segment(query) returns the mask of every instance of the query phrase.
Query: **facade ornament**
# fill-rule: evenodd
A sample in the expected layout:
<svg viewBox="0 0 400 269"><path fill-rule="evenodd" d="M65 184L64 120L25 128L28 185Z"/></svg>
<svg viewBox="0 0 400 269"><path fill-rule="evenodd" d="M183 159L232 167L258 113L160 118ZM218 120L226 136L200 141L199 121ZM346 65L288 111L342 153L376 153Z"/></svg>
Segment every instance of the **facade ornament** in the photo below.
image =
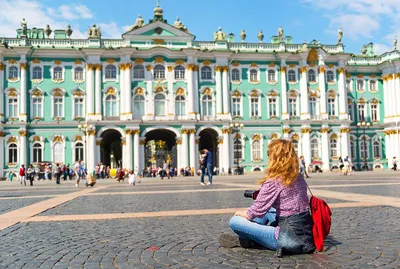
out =
<svg viewBox="0 0 400 269"><path fill-rule="evenodd" d="M288 128L283 128L283 134L290 134L291 130L290 127L286 127Z"/></svg>
<svg viewBox="0 0 400 269"><path fill-rule="evenodd" d="M94 23L92 27L88 29L88 38L101 38L101 31L100 27L96 27L96 23L95 25Z"/></svg>
<svg viewBox="0 0 400 269"><path fill-rule="evenodd" d="M240 37L243 43L244 41L245 43L246 36L247 36L244 29L242 29L240 36Z"/></svg>
<svg viewBox="0 0 400 269"><path fill-rule="evenodd" d="M214 33L214 41L226 41L226 33L222 31L222 29L223 28L219 27L218 31Z"/></svg>
<svg viewBox="0 0 400 269"><path fill-rule="evenodd" d="M323 133L329 133L330 129L329 127L324 127L326 128L321 128L320 132Z"/></svg>
<svg viewBox="0 0 400 269"><path fill-rule="evenodd" d="M367 52L367 46L365 45L363 45L361 51L361 53L365 56Z"/></svg>
<svg viewBox="0 0 400 269"><path fill-rule="evenodd" d="M264 38L264 34L263 34L262 30L260 30L257 36L260 42L261 43L262 43Z"/></svg>
<svg viewBox="0 0 400 269"><path fill-rule="evenodd" d="M283 29L281 25L278 29L278 38L280 43L284 42L283 41L284 30Z"/></svg>
<svg viewBox="0 0 400 269"><path fill-rule="evenodd" d="M5 40L3 37L2 40L0 42L0 47L4 47L6 44Z"/></svg>
<svg viewBox="0 0 400 269"><path fill-rule="evenodd" d="M49 24L47 24L45 29L45 33L47 37L48 38L49 38L51 33L52 33L52 31Z"/></svg>
<svg viewBox="0 0 400 269"><path fill-rule="evenodd" d="M176 28L185 32L189 32L186 26L180 21L179 17L177 17L174 23L174 27L176 27Z"/></svg>
<svg viewBox="0 0 400 269"><path fill-rule="evenodd" d="M68 25L66 31L66 33L69 39L72 34L73 32L73 30L72 30L70 25Z"/></svg>
<svg viewBox="0 0 400 269"><path fill-rule="evenodd" d="M26 37L27 35L27 22L24 17L23 20L21 22L22 33L21 37Z"/></svg>
<svg viewBox="0 0 400 269"><path fill-rule="evenodd" d="M142 14L139 14L136 20L135 24L128 29L128 32L133 30L139 28L143 27L145 24L145 23L141 15Z"/></svg>
<svg viewBox="0 0 400 269"><path fill-rule="evenodd" d="M397 50L397 36L394 36L393 44L394 48L394 50Z"/></svg>
<svg viewBox="0 0 400 269"><path fill-rule="evenodd" d="M306 52L308 50L308 46L306 41L305 39L299 51L300 52Z"/></svg>
<svg viewBox="0 0 400 269"><path fill-rule="evenodd" d="M17 133L21 134L19 135L25 137L27 136L27 131L25 130L21 130Z"/></svg>
<svg viewBox="0 0 400 269"><path fill-rule="evenodd" d="M338 44L342 44L341 43L343 36L343 32L341 26L338 31Z"/></svg>

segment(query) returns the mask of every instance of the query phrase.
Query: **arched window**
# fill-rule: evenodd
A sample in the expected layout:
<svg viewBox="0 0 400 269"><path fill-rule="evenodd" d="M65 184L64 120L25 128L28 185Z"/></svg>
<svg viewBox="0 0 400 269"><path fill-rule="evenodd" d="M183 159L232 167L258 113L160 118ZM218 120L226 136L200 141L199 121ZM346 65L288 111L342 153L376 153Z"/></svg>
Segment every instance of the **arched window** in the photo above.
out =
<svg viewBox="0 0 400 269"><path fill-rule="evenodd" d="M330 138L330 157L333 158L338 156L338 149L337 140L336 138L332 138L331 140Z"/></svg>
<svg viewBox="0 0 400 269"><path fill-rule="evenodd" d="M251 117L259 116L259 96L252 96L250 100L251 104Z"/></svg>
<svg viewBox="0 0 400 269"><path fill-rule="evenodd" d="M165 79L165 67L162 65L156 65L154 68L154 79Z"/></svg>
<svg viewBox="0 0 400 269"><path fill-rule="evenodd" d="M259 140L256 140L252 142L252 156L253 160L260 160L261 158L261 144Z"/></svg>
<svg viewBox="0 0 400 269"><path fill-rule="evenodd" d="M374 158L381 158L381 146L379 142L378 141L374 141L376 142L373 142L373 153Z"/></svg>
<svg viewBox="0 0 400 269"><path fill-rule="evenodd" d="M242 159L242 143L240 139L235 139L234 146L234 160L235 162L239 159L240 162Z"/></svg>
<svg viewBox="0 0 400 269"><path fill-rule="evenodd" d="M55 163L63 163L64 161L64 148L62 143L60 142L56 142L53 146L53 160L51 160Z"/></svg>
<svg viewBox="0 0 400 269"><path fill-rule="evenodd" d="M314 138L311 141L311 157L314 158L319 158L319 143L318 139Z"/></svg>
<svg viewBox="0 0 400 269"><path fill-rule="evenodd" d="M296 74L294 70L289 70L288 73L288 81L291 82L295 82L296 80Z"/></svg>
<svg viewBox="0 0 400 269"><path fill-rule="evenodd" d="M181 95L177 95L175 99L175 116L184 116L186 114L185 111L185 105L186 101L185 100L185 96Z"/></svg>
<svg viewBox="0 0 400 269"><path fill-rule="evenodd" d="M232 99L232 116L240 116L241 114L241 97L239 96L233 96Z"/></svg>
<svg viewBox="0 0 400 269"><path fill-rule="evenodd" d="M145 69L143 65L135 65L133 69L134 78L137 79L144 79L145 77Z"/></svg>
<svg viewBox="0 0 400 269"><path fill-rule="evenodd" d="M297 115L297 98L295 97L291 97L288 99L289 105L289 116L292 117L296 117Z"/></svg>
<svg viewBox="0 0 400 269"><path fill-rule="evenodd" d="M275 76L275 71L273 70L268 70L268 81L270 82L274 82L276 81Z"/></svg>
<svg viewBox="0 0 400 269"><path fill-rule="evenodd" d="M42 68L38 66L37 66L35 67L34 67L32 71L33 71L32 74L32 79L36 79L38 80L42 79Z"/></svg>
<svg viewBox="0 0 400 269"><path fill-rule="evenodd" d="M238 69L234 69L231 71L232 81L240 81L240 71Z"/></svg>
<svg viewBox="0 0 400 269"><path fill-rule="evenodd" d="M108 95L105 100L105 116L108 117L114 117L118 116L117 113L117 97L114 95Z"/></svg>
<svg viewBox="0 0 400 269"><path fill-rule="evenodd" d="M154 100L155 112L155 116L163 116L165 115L166 105L166 99L164 94L158 93L160 94L155 95Z"/></svg>
<svg viewBox="0 0 400 269"><path fill-rule="evenodd" d="M364 81L362 80L357 80L357 91L364 91Z"/></svg>
<svg viewBox="0 0 400 269"><path fill-rule="evenodd" d="M117 70L116 66L112 65L107 65L105 69L105 79L116 79L117 77Z"/></svg>
<svg viewBox="0 0 400 269"><path fill-rule="evenodd" d="M374 80L370 80L370 82L368 83L370 83L369 87L370 89L368 90L372 91L376 91L376 81Z"/></svg>
<svg viewBox="0 0 400 269"><path fill-rule="evenodd" d="M316 82L316 75L315 70L311 69L308 71L308 81L311 82Z"/></svg>
<svg viewBox="0 0 400 269"><path fill-rule="evenodd" d="M316 116L316 101L317 101L315 97L310 97L309 102L309 111L311 118L312 118Z"/></svg>
<svg viewBox="0 0 400 269"><path fill-rule="evenodd" d="M258 70L254 69L251 69L250 72L250 81L253 82L258 81Z"/></svg>
<svg viewBox="0 0 400 269"><path fill-rule="evenodd" d="M180 66L176 66L174 72L175 79L185 79L185 69L184 67L179 65Z"/></svg>
<svg viewBox="0 0 400 269"><path fill-rule="evenodd" d="M211 116L213 115L212 108L212 96L210 95L204 95L202 98L202 110L203 116Z"/></svg>
<svg viewBox="0 0 400 269"><path fill-rule="evenodd" d="M84 79L84 75L83 71L84 72L82 67L76 67L74 71L74 80L81 81L85 80Z"/></svg>
<svg viewBox="0 0 400 269"><path fill-rule="evenodd" d="M18 148L17 144L13 143L10 143L8 147L8 163L18 163Z"/></svg>
<svg viewBox="0 0 400 269"><path fill-rule="evenodd" d="M203 66L201 69L201 79L204 80L212 80L212 73L211 68L207 66Z"/></svg>
<svg viewBox="0 0 400 269"><path fill-rule="evenodd" d="M43 97L41 96L33 96L32 99L32 117L34 118L39 117L39 118L43 117Z"/></svg>
<svg viewBox="0 0 400 269"><path fill-rule="evenodd" d="M84 158L84 146L81 142L77 142L75 145L75 159L74 161L76 162L80 160L83 160Z"/></svg>
<svg viewBox="0 0 400 269"><path fill-rule="evenodd" d="M63 74L62 70L63 71L61 67L55 67L53 71L53 78L54 80L58 80L63 79Z"/></svg>
<svg viewBox="0 0 400 269"><path fill-rule="evenodd" d="M9 68L8 77L10 79L17 79L18 77L18 68L16 66L12 66Z"/></svg>
<svg viewBox="0 0 400 269"><path fill-rule="evenodd" d="M368 145L366 141L364 140L363 139L360 143L360 155L363 160L366 159L368 159Z"/></svg>
<svg viewBox="0 0 400 269"><path fill-rule="evenodd" d="M334 116L335 116L335 98L333 97L329 97L328 100L328 115L329 117Z"/></svg>
<svg viewBox="0 0 400 269"><path fill-rule="evenodd" d="M327 70L327 82L334 82L334 72L329 70L328 72Z"/></svg>
<svg viewBox="0 0 400 269"><path fill-rule="evenodd" d="M133 103L134 111L134 115L139 116L139 117L144 116L145 112L145 99L143 95L136 95L134 98L134 105Z"/></svg>
<svg viewBox="0 0 400 269"><path fill-rule="evenodd" d="M34 143L33 146L33 163L43 162L42 161L44 160L42 159L43 153L43 149L41 144L39 143Z"/></svg>

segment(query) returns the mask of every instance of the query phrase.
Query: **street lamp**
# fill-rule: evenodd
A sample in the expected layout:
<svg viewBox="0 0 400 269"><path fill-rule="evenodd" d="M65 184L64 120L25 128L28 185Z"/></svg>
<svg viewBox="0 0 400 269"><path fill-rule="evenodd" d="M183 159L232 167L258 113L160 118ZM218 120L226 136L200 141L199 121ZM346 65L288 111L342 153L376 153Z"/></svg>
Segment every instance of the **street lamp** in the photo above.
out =
<svg viewBox="0 0 400 269"><path fill-rule="evenodd" d="M361 121L363 122L357 122L357 126L362 128L363 130L364 149L364 169L367 170L368 170L367 157L367 150L366 133L366 128L369 128L371 126L370 122Z"/></svg>
<svg viewBox="0 0 400 269"><path fill-rule="evenodd" d="M239 148L237 147L239 140L239 132L244 128L244 124L243 123L235 122L236 123L231 123L229 126L231 133L233 133L235 138L235 142L234 147L236 153L237 165L236 171L238 175L240 172L240 168L239 161L240 163Z"/></svg>
<svg viewBox="0 0 400 269"><path fill-rule="evenodd" d="M94 129L96 128L92 125L89 125L86 123L82 125L80 124L78 125L78 129L84 133L85 137L85 149L84 160L83 160L87 170L88 165L87 160L88 160L87 155L88 157L88 147L87 142L88 132L96 130ZM95 157L93 156L92 156L93 158Z"/></svg>

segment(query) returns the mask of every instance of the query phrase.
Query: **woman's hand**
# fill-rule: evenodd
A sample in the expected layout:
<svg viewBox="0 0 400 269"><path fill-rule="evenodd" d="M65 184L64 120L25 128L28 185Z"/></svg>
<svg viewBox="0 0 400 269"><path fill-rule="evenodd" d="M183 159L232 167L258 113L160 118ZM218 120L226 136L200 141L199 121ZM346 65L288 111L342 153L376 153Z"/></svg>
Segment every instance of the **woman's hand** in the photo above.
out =
<svg viewBox="0 0 400 269"><path fill-rule="evenodd" d="M238 216L242 217L246 219L248 219L247 212L248 211L237 211L235 214L235 216Z"/></svg>

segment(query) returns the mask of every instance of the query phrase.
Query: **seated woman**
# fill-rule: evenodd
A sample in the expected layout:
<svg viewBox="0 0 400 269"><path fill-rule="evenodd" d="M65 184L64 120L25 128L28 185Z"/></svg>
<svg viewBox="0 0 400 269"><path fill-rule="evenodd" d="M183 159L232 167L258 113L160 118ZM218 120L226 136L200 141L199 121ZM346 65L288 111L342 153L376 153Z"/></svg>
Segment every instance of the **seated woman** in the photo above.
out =
<svg viewBox="0 0 400 269"><path fill-rule="evenodd" d="M264 178L257 182L262 184L258 195L253 204L245 211L237 211L230 221L230 227L239 237L228 234L221 235L219 241L221 246L230 248L239 246L246 247L252 247L257 243L271 250L277 250L278 257L285 253L290 253L297 254L314 252L315 248L312 233L312 219L309 210L309 200L307 194L307 186L303 177L299 172L299 163L291 141L278 139L272 141L268 146L268 155L269 163Z"/></svg>

